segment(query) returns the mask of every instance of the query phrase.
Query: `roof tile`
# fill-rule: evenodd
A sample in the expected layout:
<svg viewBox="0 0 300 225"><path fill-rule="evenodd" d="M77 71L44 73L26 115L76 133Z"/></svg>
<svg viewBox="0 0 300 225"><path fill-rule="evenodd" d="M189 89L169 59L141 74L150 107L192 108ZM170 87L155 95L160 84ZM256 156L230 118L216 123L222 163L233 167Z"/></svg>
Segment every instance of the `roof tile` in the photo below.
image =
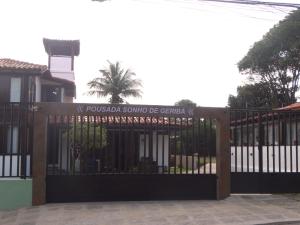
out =
<svg viewBox="0 0 300 225"><path fill-rule="evenodd" d="M47 66L46 65L42 65L25 62L11 59L7 58L1 58L0 61L0 70L6 70L19 71L36 72L40 72L42 73L46 71L47 70Z"/></svg>
<svg viewBox="0 0 300 225"><path fill-rule="evenodd" d="M279 110L300 110L300 102L296 102L296 103L291 104L287 106L277 109Z"/></svg>

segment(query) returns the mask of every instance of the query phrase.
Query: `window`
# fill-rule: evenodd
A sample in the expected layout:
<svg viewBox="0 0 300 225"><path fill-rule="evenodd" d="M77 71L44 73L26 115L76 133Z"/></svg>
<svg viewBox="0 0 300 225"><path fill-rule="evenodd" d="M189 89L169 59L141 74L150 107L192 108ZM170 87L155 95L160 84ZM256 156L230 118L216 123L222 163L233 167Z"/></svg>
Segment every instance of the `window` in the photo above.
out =
<svg viewBox="0 0 300 225"><path fill-rule="evenodd" d="M43 85L42 88L42 102L61 102L61 88L56 86L51 86Z"/></svg>
<svg viewBox="0 0 300 225"><path fill-rule="evenodd" d="M10 102L20 102L21 94L21 78L13 77L15 78L11 78L10 87Z"/></svg>

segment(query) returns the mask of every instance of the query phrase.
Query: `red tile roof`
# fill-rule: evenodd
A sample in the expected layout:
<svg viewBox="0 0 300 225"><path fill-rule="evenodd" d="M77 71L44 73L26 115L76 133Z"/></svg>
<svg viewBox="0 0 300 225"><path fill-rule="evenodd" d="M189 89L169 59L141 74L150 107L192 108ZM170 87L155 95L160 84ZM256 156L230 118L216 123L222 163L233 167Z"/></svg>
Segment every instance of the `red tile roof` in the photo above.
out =
<svg viewBox="0 0 300 225"><path fill-rule="evenodd" d="M46 65L42 65L25 62L11 59L7 58L1 58L0 61L0 70L16 72L30 72L39 73L43 73L48 70Z"/></svg>
<svg viewBox="0 0 300 225"><path fill-rule="evenodd" d="M296 102L296 103L291 104L287 106L280 108L276 109L279 110L300 110L300 102Z"/></svg>

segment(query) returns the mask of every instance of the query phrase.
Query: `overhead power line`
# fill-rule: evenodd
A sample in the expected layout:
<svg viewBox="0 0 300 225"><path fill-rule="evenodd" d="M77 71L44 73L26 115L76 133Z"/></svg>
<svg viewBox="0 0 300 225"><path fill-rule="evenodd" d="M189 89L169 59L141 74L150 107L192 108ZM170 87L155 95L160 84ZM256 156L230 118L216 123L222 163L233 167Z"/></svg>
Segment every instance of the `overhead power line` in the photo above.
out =
<svg viewBox="0 0 300 225"><path fill-rule="evenodd" d="M208 2L215 2L224 3L235 4L252 5L258 5L271 6L271 7L275 6L282 7L295 8L299 9L300 8L300 4L295 3L277 2L262 1L252 0L199 0L197 1ZM91 0L93 1L104 2L109 0Z"/></svg>
<svg viewBox="0 0 300 225"><path fill-rule="evenodd" d="M295 8L299 9L300 8L300 4L293 3L275 2L259 1L241 0L199 0L197 1L208 2L215 2L224 3L235 4L252 5L258 5L271 6L286 7L291 8Z"/></svg>

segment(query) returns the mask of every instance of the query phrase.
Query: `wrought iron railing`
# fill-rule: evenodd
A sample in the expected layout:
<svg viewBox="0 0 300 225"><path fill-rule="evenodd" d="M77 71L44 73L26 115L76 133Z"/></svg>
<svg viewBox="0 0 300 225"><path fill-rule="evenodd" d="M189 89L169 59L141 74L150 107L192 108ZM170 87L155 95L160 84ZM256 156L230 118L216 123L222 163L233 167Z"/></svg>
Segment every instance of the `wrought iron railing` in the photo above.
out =
<svg viewBox="0 0 300 225"><path fill-rule="evenodd" d="M32 111L32 104L16 103L1 103L0 106L0 178L20 177L21 178L31 177L32 160L33 138L33 123L34 115Z"/></svg>

